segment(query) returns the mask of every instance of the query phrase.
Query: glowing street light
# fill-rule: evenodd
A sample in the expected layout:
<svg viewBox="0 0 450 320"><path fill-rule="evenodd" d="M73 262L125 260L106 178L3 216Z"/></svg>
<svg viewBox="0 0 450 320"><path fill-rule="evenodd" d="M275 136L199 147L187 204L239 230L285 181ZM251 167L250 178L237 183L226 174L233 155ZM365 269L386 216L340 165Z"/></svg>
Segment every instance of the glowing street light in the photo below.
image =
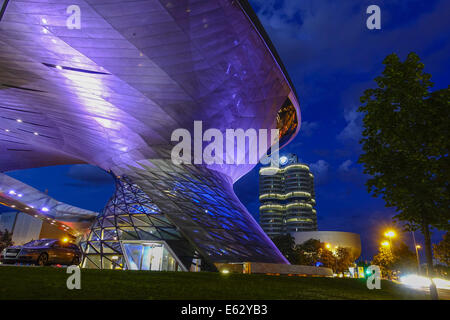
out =
<svg viewBox="0 0 450 320"><path fill-rule="evenodd" d="M332 248L330 247L332 246L328 243L324 246L328 249Z"/></svg>
<svg viewBox="0 0 450 320"><path fill-rule="evenodd" d="M384 235L389 238L391 239L392 238L396 236L396 233L394 231L390 230L388 230Z"/></svg>
<svg viewBox="0 0 450 320"><path fill-rule="evenodd" d="M390 243L388 241L384 241L380 244L384 247L390 247Z"/></svg>
<svg viewBox="0 0 450 320"><path fill-rule="evenodd" d="M393 239L396 235L395 231L391 230L387 230L384 234L384 236L388 238L389 240L389 244L391 248L392 246L392 237Z"/></svg>
<svg viewBox="0 0 450 320"><path fill-rule="evenodd" d="M421 271L420 262L420 258L418 250L421 249L421 246L417 244L415 247L416 255L417 262L418 268L418 272L420 275Z"/></svg>
<svg viewBox="0 0 450 320"><path fill-rule="evenodd" d="M418 274L422 273L421 272L420 262L420 258L419 255L418 250L421 249L421 246L416 243L416 241L414 231L411 231L413 240L414 241L414 245L416 253L417 262L418 266Z"/></svg>

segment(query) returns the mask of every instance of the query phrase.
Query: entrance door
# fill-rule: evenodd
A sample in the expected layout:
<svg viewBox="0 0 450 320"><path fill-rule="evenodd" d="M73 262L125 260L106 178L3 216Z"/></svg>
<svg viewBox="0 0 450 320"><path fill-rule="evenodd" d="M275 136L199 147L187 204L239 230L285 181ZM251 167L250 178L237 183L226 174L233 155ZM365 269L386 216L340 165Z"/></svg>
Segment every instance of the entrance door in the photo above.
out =
<svg viewBox="0 0 450 320"><path fill-rule="evenodd" d="M178 269L178 265L173 257L167 249L164 243L152 242L122 242L125 254L127 259L128 267L131 270L165 271L175 271Z"/></svg>
<svg viewBox="0 0 450 320"><path fill-rule="evenodd" d="M162 266L163 250L164 248L162 244L144 244L143 247L143 254L142 259L141 270L161 271L162 270Z"/></svg>

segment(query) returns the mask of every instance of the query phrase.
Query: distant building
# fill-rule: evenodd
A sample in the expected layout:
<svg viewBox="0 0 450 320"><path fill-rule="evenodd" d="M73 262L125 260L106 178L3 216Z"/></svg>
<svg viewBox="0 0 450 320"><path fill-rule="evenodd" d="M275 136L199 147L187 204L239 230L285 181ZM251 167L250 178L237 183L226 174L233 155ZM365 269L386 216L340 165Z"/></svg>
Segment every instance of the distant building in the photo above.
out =
<svg viewBox="0 0 450 320"><path fill-rule="evenodd" d="M304 231L317 231L317 214L315 208L314 177L310 170L308 165L299 163L296 155L291 154L289 155L280 157L280 168L264 167L260 169L259 197L260 203L260 224L263 230L271 237L282 234ZM271 174L266 174L270 171Z"/></svg>
<svg viewBox="0 0 450 320"><path fill-rule="evenodd" d="M24 213L16 211L11 212L0 212L0 230L2 231L7 230L12 233L12 242L16 245L22 245L30 241L45 238L54 238L59 239L65 237L71 237L69 234L42 220Z"/></svg>

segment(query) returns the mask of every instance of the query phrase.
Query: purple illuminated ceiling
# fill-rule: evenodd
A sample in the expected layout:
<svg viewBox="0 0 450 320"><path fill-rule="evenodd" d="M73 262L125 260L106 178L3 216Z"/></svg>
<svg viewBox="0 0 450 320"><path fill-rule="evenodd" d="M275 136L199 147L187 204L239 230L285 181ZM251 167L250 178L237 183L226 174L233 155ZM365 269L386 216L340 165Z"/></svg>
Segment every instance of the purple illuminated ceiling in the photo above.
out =
<svg viewBox="0 0 450 320"><path fill-rule="evenodd" d="M221 0L195 1L151 1L115 2L98 0L78 1L82 15L80 30L66 28L66 3L59 1L11 1L0 24L0 171L58 164L91 163L120 174L124 167L142 160L168 157L167 152L171 132L177 128L191 128L194 120L203 120L205 128L275 128L277 111L289 95L298 110L298 104L289 84L276 61L252 23L237 2ZM212 167L235 180L250 170L252 165Z"/></svg>

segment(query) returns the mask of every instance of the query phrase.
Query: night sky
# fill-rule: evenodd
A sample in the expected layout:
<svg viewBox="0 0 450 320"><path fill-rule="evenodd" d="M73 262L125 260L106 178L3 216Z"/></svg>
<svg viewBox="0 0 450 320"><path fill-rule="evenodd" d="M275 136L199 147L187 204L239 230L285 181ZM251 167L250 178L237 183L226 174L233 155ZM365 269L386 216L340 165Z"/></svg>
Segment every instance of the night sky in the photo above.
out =
<svg viewBox="0 0 450 320"><path fill-rule="evenodd" d="M379 244L382 230L390 224L394 211L384 207L384 201L369 196L364 185L366 178L362 172L362 167L356 163L360 150L361 117L356 111L362 91L375 85L373 79L383 71L382 61L386 55L396 52L403 60L410 51L418 53L425 65L425 71L432 74L436 89L447 87L449 83L449 69L450 45L449 39L450 21L447 16L450 11L450 2L443 0L389 0L385 1L341 0L249 0L252 5L280 55L297 91L301 105L302 121L300 133L281 153L296 153L302 161L310 165L315 175L318 222L319 230L330 230L356 232L362 236L363 258L370 259ZM114 190L111 177L100 169L85 165L74 165L16 171L8 174L43 191L48 188L49 195L59 200L88 209L100 211ZM258 166L234 185L236 193L252 214L258 219ZM368 30L366 26L366 8L373 4L381 6L381 30ZM438 232L433 235L434 241L439 241L443 233ZM411 234L403 234L403 239L410 244ZM418 241L423 243L420 235L416 234Z"/></svg>

